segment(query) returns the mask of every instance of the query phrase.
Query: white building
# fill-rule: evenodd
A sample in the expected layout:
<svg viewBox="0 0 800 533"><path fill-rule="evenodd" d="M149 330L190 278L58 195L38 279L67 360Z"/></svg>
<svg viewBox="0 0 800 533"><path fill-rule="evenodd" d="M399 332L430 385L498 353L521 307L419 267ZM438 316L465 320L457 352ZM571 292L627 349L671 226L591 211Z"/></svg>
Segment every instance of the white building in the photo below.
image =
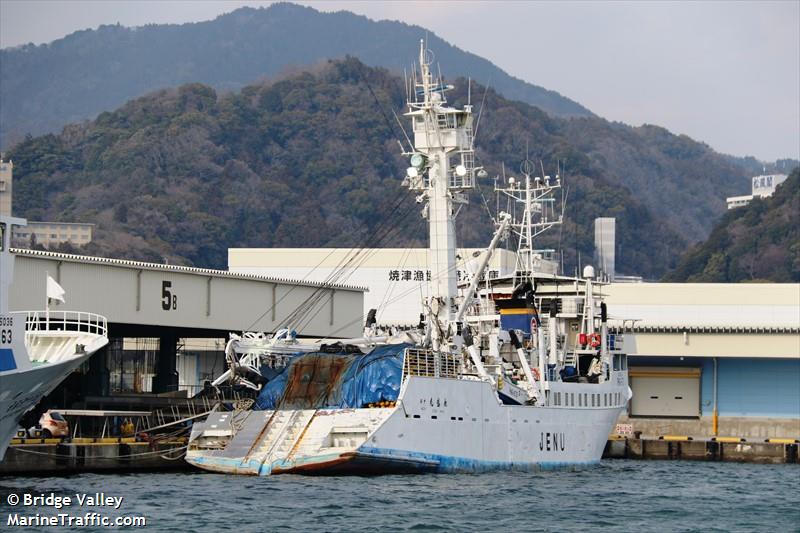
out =
<svg viewBox="0 0 800 533"><path fill-rule="evenodd" d="M77 246L85 245L92 241L95 224L83 223L57 222L42 222L28 221L27 227L13 227L12 232L12 238L14 245L28 247L33 241L47 248L64 243L70 243ZM11 161L3 161L0 157L0 215L12 216L13 165Z"/></svg>
<svg viewBox="0 0 800 533"><path fill-rule="evenodd" d="M4 161L0 157L0 215L5 216L12 216L11 212L12 202L12 186L13 164L11 161Z"/></svg>
<svg viewBox="0 0 800 533"><path fill-rule="evenodd" d="M380 324L409 326L417 324L422 305L428 295L428 283L431 273L428 266L428 250L420 248L406 249L294 248L229 248L228 253L228 268L232 273L271 276L317 282L336 282L368 287L369 291L364 296L364 316L371 309L378 309L377 319ZM496 250L487 268L489 277L510 274L515 270L516 253L505 250ZM469 280L476 269L481 249L458 249L457 271L459 280ZM331 277L341 269L335 280Z"/></svg>
<svg viewBox="0 0 800 533"><path fill-rule="evenodd" d="M779 184L786 180L787 175L783 174L766 175L756 176L752 178L752 194L743 196L728 197L727 202L728 210L746 205L755 197L765 198L772 195Z"/></svg>

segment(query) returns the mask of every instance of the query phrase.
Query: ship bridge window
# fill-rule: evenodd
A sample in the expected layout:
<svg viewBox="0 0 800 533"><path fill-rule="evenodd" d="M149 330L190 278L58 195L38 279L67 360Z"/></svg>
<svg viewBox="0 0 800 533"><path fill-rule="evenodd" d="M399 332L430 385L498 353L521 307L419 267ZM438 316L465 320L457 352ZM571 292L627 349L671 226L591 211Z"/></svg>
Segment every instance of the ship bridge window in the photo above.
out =
<svg viewBox="0 0 800 533"><path fill-rule="evenodd" d="M613 371L627 370L627 356L623 354L614 354L613 363Z"/></svg>
<svg viewBox="0 0 800 533"><path fill-rule="evenodd" d="M437 126L440 128L455 128L455 115L451 114L437 114Z"/></svg>

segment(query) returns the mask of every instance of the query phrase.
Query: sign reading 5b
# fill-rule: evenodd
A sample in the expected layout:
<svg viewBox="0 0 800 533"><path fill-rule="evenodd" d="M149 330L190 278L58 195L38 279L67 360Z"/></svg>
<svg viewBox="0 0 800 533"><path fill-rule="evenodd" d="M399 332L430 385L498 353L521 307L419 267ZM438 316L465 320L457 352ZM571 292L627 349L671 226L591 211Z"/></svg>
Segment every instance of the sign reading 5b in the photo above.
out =
<svg viewBox="0 0 800 533"><path fill-rule="evenodd" d="M173 310L177 310L177 295L172 292L172 281L162 281L162 309L166 311Z"/></svg>

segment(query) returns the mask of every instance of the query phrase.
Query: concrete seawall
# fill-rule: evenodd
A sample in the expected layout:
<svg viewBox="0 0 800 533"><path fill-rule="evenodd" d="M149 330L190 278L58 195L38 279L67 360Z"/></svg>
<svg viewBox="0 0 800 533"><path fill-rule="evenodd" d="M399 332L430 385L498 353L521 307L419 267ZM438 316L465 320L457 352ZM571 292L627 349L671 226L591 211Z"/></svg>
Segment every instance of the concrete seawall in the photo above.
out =
<svg viewBox="0 0 800 533"><path fill-rule="evenodd" d="M10 446L4 459L0 464L0 475L65 474L84 472L113 472L187 470L192 468L183 459L184 442L180 441L160 443L156 445L144 442L92 443L50 443L43 441L39 443L14 444ZM703 440L694 440L690 437L662 436L662 438L636 438L614 437L607 442L603 455L605 459L695 460L777 464L784 463L800 464L800 442L742 442Z"/></svg>
<svg viewBox="0 0 800 533"><path fill-rule="evenodd" d="M777 438L800 439L800 418L752 417L742 417L720 416L718 423L718 435L743 437L748 441L762 441ZM706 440L705 436L714 435L712 416L685 419L673 418L657 418L629 417L624 415L617 421L621 424L631 424L631 432L638 433L642 438L651 439L663 435L685 435L692 436L697 440Z"/></svg>
<svg viewBox="0 0 800 533"><path fill-rule="evenodd" d="M154 443L142 442L115 442L64 443L48 442L58 439L27 439L26 444L12 444L8 449L4 459L0 464L0 475L61 474L84 472L104 472L171 470L184 470L190 467L183 459L184 441ZM30 443L31 440L40 440L42 443Z"/></svg>
<svg viewBox="0 0 800 533"><path fill-rule="evenodd" d="M716 461L758 463L785 463L800 464L798 453L799 442L748 442L741 439L709 440L694 440L690 437L672 436L663 436L655 439L643 438L612 438L607 443L602 457L607 458L650 459Z"/></svg>

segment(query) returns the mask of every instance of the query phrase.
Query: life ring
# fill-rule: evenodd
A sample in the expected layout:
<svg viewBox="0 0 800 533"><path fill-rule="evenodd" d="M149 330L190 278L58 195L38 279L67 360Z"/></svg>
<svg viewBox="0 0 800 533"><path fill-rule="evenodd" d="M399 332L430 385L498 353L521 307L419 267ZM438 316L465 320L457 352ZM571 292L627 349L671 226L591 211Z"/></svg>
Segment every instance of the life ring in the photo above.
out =
<svg viewBox="0 0 800 533"><path fill-rule="evenodd" d="M590 337L590 343L591 347L596 348L600 346L601 344L601 337L599 333L592 333Z"/></svg>
<svg viewBox="0 0 800 533"><path fill-rule="evenodd" d="M540 381L540 372L538 367L534 367L532 370L533 376L536 381Z"/></svg>

